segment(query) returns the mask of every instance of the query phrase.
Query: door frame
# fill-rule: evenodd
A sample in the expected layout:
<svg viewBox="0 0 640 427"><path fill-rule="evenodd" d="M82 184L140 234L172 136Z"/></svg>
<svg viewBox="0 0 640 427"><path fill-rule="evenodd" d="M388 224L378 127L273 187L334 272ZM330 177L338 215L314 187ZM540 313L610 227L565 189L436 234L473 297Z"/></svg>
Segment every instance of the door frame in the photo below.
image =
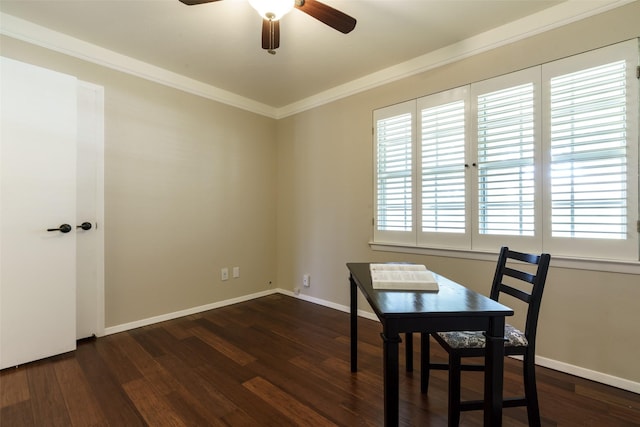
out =
<svg viewBox="0 0 640 427"><path fill-rule="evenodd" d="M105 228L104 213L104 122L104 87L99 85L80 80L78 80L78 91L92 91L95 97L93 105L95 114L97 118L95 122L95 127L92 131L92 137L95 148L96 162L95 178L96 182L95 230L96 246L96 301L85 301L94 306L96 324L94 325L95 335L99 337L105 335L105 299L104 248L104 232ZM81 150L78 148L78 155L80 159ZM83 179L79 175L77 179Z"/></svg>

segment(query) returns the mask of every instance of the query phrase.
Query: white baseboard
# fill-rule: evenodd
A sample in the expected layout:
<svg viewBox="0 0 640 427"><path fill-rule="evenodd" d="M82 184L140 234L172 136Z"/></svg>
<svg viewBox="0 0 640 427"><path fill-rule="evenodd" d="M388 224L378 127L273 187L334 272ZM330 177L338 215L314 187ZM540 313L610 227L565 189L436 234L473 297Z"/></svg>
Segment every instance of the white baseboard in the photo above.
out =
<svg viewBox="0 0 640 427"><path fill-rule="evenodd" d="M222 307L277 293L282 294L344 312L349 313L350 307L303 294L297 294L287 289L277 288L227 300L217 302L201 306L136 321L111 327L105 328L104 335L108 335L190 315L213 309ZM536 355L536 364L545 367L618 388L640 394L640 383L592 370ZM379 321L373 313L358 309L358 316L372 320Z"/></svg>
<svg viewBox="0 0 640 427"><path fill-rule="evenodd" d="M640 383L596 371L573 365L552 359L536 356L536 364L545 367L565 373L608 385L625 390L640 394Z"/></svg>
<svg viewBox="0 0 640 427"><path fill-rule="evenodd" d="M338 310L343 312L350 313L350 307L345 305L338 304L333 302L317 298L302 294L297 294L289 290L278 288L276 292L286 295L306 301L314 303L320 305ZM359 309L358 312L358 316L372 320L379 321L375 314L370 312Z"/></svg>
<svg viewBox="0 0 640 427"><path fill-rule="evenodd" d="M274 289L264 291L239 297L187 309L165 314L144 319L111 327L105 328L104 335L108 335L125 331L145 326L194 314L238 303L247 301L268 295L278 293L279 290Z"/></svg>

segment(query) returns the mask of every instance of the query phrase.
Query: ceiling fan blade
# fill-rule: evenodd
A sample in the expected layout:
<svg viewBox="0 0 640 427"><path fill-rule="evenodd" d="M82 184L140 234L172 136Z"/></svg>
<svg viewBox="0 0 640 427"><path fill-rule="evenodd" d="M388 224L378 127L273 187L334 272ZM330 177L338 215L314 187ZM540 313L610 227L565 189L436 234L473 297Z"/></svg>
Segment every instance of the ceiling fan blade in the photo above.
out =
<svg viewBox="0 0 640 427"><path fill-rule="evenodd" d="M345 34L351 32L355 27L356 23L356 19L342 12L316 0L297 0L295 7L331 27Z"/></svg>
<svg viewBox="0 0 640 427"><path fill-rule="evenodd" d="M193 5L197 5L219 1L221 0L178 0L181 2L186 5L192 6Z"/></svg>
<svg viewBox="0 0 640 427"><path fill-rule="evenodd" d="M275 54L275 49L279 48L280 35L279 20L275 20L263 19L262 32L262 48L268 50L270 53Z"/></svg>

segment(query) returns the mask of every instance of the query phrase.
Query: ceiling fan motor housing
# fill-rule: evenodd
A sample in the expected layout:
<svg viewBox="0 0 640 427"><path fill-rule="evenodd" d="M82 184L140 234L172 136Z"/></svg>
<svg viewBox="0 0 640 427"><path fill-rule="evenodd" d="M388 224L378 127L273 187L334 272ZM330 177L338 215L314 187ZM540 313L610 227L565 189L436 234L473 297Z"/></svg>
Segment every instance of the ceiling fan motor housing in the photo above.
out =
<svg viewBox="0 0 640 427"><path fill-rule="evenodd" d="M356 19L340 11L317 0L248 0L251 6L256 9L263 19L262 34L262 48L266 50L271 54L275 54L275 49L279 48L279 40L280 36L279 21L282 17L294 8L294 7L312 17L344 34L351 32L356 26ZM220 1L221 0L178 0L189 6Z"/></svg>

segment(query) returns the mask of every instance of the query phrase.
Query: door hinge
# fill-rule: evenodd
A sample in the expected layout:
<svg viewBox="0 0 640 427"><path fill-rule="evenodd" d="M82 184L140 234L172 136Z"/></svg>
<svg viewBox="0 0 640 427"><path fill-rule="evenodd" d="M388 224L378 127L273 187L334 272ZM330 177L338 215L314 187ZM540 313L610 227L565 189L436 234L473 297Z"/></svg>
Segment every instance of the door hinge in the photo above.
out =
<svg viewBox="0 0 640 427"><path fill-rule="evenodd" d="M636 76L639 80L640 78L640 66L637 66L636 71Z"/></svg>
<svg viewBox="0 0 640 427"><path fill-rule="evenodd" d="M640 233L640 220L638 220L637 223L637 232Z"/></svg>

